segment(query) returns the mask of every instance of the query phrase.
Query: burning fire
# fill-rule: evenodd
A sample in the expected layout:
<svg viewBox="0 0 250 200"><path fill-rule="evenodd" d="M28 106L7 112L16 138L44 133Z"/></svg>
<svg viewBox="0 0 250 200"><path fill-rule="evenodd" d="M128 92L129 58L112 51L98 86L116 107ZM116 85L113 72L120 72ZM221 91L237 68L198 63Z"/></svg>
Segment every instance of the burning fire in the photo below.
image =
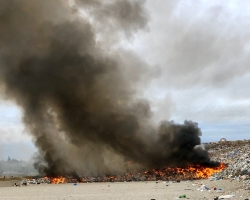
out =
<svg viewBox="0 0 250 200"><path fill-rule="evenodd" d="M222 163L221 162L220 166L214 168L199 166L201 165L193 165L183 168L177 168L179 167L174 168L170 168L170 167L163 170L153 170L154 174L158 175L160 177L173 176L177 176L182 179L188 179L192 178L199 179L204 179L208 178L213 174L221 171L227 167ZM147 174L149 172L144 172L145 175L145 173Z"/></svg>
<svg viewBox="0 0 250 200"><path fill-rule="evenodd" d="M145 180L149 181L160 180L180 180L201 179L205 179L209 178L212 174L219 172L226 168L226 166L222 163L221 162L220 166L214 168L199 166L201 165L193 165L186 167L182 168L176 167L169 167L164 169L158 170L154 169L149 171L145 171L144 173L140 173L140 172L133 174L134 173L129 173L118 175L114 175L99 177L82 177L80 181L81 182L105 182L128 181L133 181L131 180L140 181ZM74 183L78 182L78 180L70 177L66 178L61 176L56 178L52 178L44 177L49 180L51 181L49 182L53 184L66 183Z"/></svg>
<svg viewBox="0 0 250 200"><path fill-rule="evenodd" d="M57 177L59 178L53 178L51 179L51 183L54 184L65 183L66 178L62 177Z"/></svg>
<svg viewBox="0 0 250 200"><path fill-rule="evenodd" d="M43 177L45 178L43 179L50 180L50 183L53 184L66 183L67 182L65 177L59 176L61 177L55 177L57 178L53 177L54 178L50 177L52 178L47 177Z"/></svg>

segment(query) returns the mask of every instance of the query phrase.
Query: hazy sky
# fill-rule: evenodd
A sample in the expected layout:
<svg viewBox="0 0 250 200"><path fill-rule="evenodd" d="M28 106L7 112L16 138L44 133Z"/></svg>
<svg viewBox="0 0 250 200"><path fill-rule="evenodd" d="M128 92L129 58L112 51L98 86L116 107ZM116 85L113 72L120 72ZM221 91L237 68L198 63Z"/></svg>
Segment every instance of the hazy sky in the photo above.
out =
<svg viewBox="0 0 250 200"><path fill-rule="evenodd" d="M177 0L173 1L155 0L147 0L146 5L150 20L146 29L138 32L128 40L121 41L118 46L131 50L149 65L154 73L153 79L148 84L141 94L150 101L154 114L155 124L164 119L173 120L181 123L186 119L198 122L203 134L201 138L203 142L216 141L223 137L229 140L250 139L250 65L250 28L250 5L249 1L211 1L194 0L186 1ZM31 141L31 137L25 131L21 121L22 111L12 103L1 99L0 104L0 159L10 156L19 159L28 159L35 152L35 148Z"/></svg>

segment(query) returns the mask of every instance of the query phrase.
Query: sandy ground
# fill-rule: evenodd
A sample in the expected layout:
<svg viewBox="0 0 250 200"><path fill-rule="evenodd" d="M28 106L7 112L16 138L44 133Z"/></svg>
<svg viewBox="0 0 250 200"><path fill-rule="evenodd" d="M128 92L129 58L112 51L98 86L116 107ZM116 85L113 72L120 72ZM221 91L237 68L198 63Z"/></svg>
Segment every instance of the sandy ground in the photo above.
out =
<svg viewBox="0 0 250 200"><path fill-rule="evenodd" d="M10 187L11 186L15 183L16 183L20 182L21 178L5 178L7 179L0 178L0 187Z"/></svg>
<svg viewBox="0 0 250 200"><path fill-rule="evenodd" d="M150 200L154 199L156 200L175 199L181 195L186 195L186 199L212 199L221 195L233 194L237 196L233 199L244 199L250 198L250 191L244 189L243 183L236 181L231 182L226 180L211 181L207 180L201 181L181 181L180 183L164 182L133 182L111 183L79 183L75 186L74 184L59 184L57 185L49 184L31 185L19 187L0 187L0 199L3 200L32 200L30 199L43 200L47 199L54 200L105 200ZM208 191L198 191L199 186L193 184L202 182L209 188L222 188L221 193L214 190Z"/></svg>

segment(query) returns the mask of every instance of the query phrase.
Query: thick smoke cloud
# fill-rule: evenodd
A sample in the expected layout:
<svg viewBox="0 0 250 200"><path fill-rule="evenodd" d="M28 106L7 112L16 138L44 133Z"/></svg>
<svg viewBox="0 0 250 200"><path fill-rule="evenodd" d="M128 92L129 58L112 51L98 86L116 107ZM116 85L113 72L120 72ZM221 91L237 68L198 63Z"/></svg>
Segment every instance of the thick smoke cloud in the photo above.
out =
<svg viewBox="0 0 250 200"><path fill-rule="evenodd" d="M143 73L136 76L129 76L134 72L143 72L147 65L133 57L134 62L128 61L131 66L126 68L126 59L132 58L131 53L124 53L125 58L121 59L117 52L111 52L112 48L106 49L98 42L98 36L102 28L110 33L117 30L112 36L118 38L121 32L127 37L147 26L148 15L143 6L143 1L110 1L106 3L102 1L79 1L71 2L71 7L66 1L56 0L46 0L42 1L34 0L0 0L0 42L1 46L0 63L0 85L6 97L20 106L23 112L23 121L28 131L32 134L34 142L39 151L39 156L35 166L42 172L52 176L68 174L73 173L75 169L78 174L97 174L118 173L126 170L125 161L132 160L135 169L193 164L214 165L218 164L210 161L206 151L195 146L200 144L200 138L201 132L197 124L186 120L183 125L162 121L159 127L155 128L150 121L152 113L148 101L138 98L138 84L148 75Z"/></svg>

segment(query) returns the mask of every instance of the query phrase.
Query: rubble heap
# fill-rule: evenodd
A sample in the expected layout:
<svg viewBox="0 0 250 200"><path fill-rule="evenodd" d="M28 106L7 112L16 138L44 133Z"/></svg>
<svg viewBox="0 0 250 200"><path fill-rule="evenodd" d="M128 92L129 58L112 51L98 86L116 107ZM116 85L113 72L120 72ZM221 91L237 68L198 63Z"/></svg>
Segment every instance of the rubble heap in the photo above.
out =
<svg viewBox="0 0 250 200"><path fill-rule="evenodd" d="M243 140L241 141L227 141L214 143L210 143L206 145L208 149L210 156L211 159L217 161L222 162L228 165L228 167L224 170L214 175L218 178L229 179L244 180L249 182L250 170L250 140Z"/></svg>

